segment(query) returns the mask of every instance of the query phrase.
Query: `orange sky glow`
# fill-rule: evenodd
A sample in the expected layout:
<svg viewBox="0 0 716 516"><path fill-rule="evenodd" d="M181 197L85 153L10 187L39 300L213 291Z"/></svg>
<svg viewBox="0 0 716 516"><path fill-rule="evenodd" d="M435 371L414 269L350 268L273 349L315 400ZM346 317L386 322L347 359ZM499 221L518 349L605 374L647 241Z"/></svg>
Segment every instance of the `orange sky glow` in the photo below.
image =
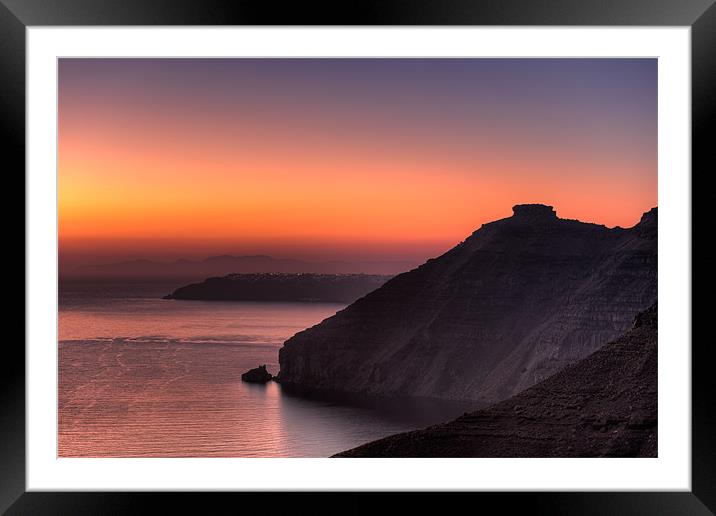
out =
<svg viewBox="0 0 716 516"><path fill-rule="evenodd" d="M262 253L280 256L326 258L358 256L385 259L426 259L460 242L483 223L510 215L513 204L538 202L553 205L560 217L628 227L637 223L642 213L657 205L656 100L630 112L618 106L620 78L601 96L586 85L585 101L605 104L585 107L576 102L552 112L548 88L534 99L513 92L527 107L505 110L505 118L476 106L474 123L455 106L440 106L453 83L433 85L430 91L421 91L403 107L387 98L367 96L351 109L352 88L332 79L331 63L314 73L330 78L321 95L291 85L289 79L301 69L296 65L281 79L286 89L235 91L227 81L243 85L242 72L259 84L265 69L268 81L285 72L266 66L243 70L239 59L230 61L204 84L198 81L172 93L177 73L198 74L189 59L184 69L176 62L166 69L134 69L127 59L113 76L111 60L62 60L60 69L59 194L59 234L61 254L107 259L137 257L179 258L224 253ZM382 87L408 91L420 69L413 65L402 78L399 71L376 70L377 77L389 76L391 84L363 85L377 96ZM490 70L473 72L465 62L459 84ZM419 111L421 103L436 102L427 114ZM570 83L570 75L555 78Z"/></svg>

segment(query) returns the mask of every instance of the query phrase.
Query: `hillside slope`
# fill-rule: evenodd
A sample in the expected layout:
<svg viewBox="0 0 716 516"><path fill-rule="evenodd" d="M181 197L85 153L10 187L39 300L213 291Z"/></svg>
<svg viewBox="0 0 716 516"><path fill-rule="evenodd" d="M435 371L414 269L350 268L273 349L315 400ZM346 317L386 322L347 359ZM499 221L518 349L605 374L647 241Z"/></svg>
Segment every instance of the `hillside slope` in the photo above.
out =
<svg viewBox="0 0 716 516"><path fill-rule="evenodd" d="M606 345L591 355L542 382L509 399L485 409L466 415L448 423L389 437L337 454L346 457L657 457L657 309L656 304L635 318L634 328L618 339Z"/></svg>

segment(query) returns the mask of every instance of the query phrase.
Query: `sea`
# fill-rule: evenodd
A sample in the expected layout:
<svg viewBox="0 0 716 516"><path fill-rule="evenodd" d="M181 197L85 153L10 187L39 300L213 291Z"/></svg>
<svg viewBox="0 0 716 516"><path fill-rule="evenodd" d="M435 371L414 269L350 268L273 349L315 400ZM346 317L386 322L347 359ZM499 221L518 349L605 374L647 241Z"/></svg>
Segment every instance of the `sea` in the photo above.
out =
<svg viewBox="0 0 716 516"><path fill-rule="evenodd" d="M395 400L347 397L334 394L305 396L284 391L275 381L262 385L241 382L241 373L264 363L272 374L278 373L278 352L284 341L297 332L314 325L345 307L340 304L298 302L292 303L165 300L161 298L182 284L174 282L100 282L78 281L59 284L58 401L58 453L60 457L328 457L336 453L385 436L446 421L476 407L430 400Z"/></svg>

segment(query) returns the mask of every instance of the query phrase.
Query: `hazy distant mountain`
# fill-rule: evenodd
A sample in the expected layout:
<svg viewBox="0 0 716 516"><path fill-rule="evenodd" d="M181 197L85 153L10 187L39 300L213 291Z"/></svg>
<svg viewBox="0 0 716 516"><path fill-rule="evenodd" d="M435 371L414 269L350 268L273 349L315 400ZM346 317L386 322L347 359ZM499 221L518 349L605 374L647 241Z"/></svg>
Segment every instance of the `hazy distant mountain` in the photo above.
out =
<svg viewBox="0 0 716 516"><path fill-rule="evenodd" d="M202 260L193 260L181 259L171 262L164 262L141 259L66 269L61 272L61 278L136 279L156 280L169 278L190 281L200 280L209 277L238 273L320 273L335 274L356 273L393 275L414 267L417 263L405 261L343 261L311 262L294 259L278 258L262 255L239 256L224 255L208 257Z"/></svg>
<svg viewBox="0 0 716 516"><path fill-rule="evenodd" d="M431 397L474 401L479 405L505 399L549 376L566 365L583 358L628 329L635 314L654 303L657 296L657 208L643 215L640 223L628 230L558 218L552 207L540 205L515 205L513 216L484 225L455 248L413 270L398 275L379 288L318 325L296 334L280 349L280 381L287 386L378 395Z"/></svg>
<svg viewBox="0 0 716 516"><path fill-rule="evenodd" d="M376 289L389 280L391 276L361 274L267 273L257 274L233 274L222 277L209 278L200 283L191 284L177 289L164 299L189 300L238 301L302 301L350 303Z"/></svg>
<svg viewBox="0 0 716 516"><path fill-rule="evenodd" d="M629 332L573 365L517 395L483 410L468 414L453 421L421 430L394 435L339 454L348 457L657 457L657 306L653 305L649 310L640 314Z"/></svg>

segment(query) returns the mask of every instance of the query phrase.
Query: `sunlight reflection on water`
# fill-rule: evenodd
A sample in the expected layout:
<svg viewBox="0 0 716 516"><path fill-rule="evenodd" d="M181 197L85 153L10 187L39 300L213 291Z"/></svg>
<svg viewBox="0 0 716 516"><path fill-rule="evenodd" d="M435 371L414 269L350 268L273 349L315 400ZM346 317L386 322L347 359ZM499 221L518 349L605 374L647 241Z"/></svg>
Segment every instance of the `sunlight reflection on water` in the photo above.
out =
<svg viewBox="0 0 716 516"><path fill-rule="evenodd" d="M324 457L386 435L419 427L457 414L463 407L435 412L420 405L410 411L360 406L335 400L310 399L284 393L278 384L255 385L241 382L240 373L264 363L273 374L278 373L278 350L286 338L344 308L336 304L173 301L159 298L173 288L166 285L83 285L62 286L60 293L59 344L59 456L262 457Z"/></svg>

